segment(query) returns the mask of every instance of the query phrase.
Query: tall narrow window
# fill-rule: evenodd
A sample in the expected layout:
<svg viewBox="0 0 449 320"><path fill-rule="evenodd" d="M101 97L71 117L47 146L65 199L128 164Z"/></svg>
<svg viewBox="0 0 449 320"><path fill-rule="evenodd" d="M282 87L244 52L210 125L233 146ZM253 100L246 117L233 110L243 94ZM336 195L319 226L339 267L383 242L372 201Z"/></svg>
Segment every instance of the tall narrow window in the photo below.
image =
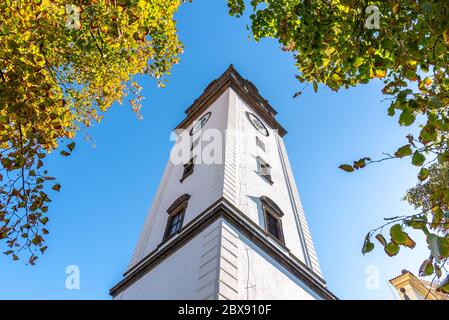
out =
<svg viewBox="0 0 449 320"><path fill-rule="evenodd" d="M268 210L266 213L265 211L267 227L267 232L274 236L276 238L280 240L281 238L281 234L279 220L274 217Z"/></svg>
<svg viewBox="0 0 449 320"><path fill-rule="evenodd" d="M168 216L169 214L166 228L163 240L166 240L171 237L175 234L181 229L184 217L184 214L187 207L188 200L190 199L190 195L185 194L180 197L167 209Z"/></svg>
<svg viewBox="0 0 449 320"><path fill-rule="evenodd" d="M272 236L276 239L283 243L284 243L284 239L282 227L282 223L281 219L283 214L280 208L269 198L263 195L260 199L262 204L264 214L265 222L265 229L268 234Z"/></svg>
<svg viewBox="0 0 449 320"><path fill-rule="evenodd" d="M180 180L181 183L190 175L193 173L195 158L191 158L189 162L183 165L183 174L181 179Z"/></svg>
<svg viewBox="0 0 449 320"><path fill-rule="evenodd" d="M256 144L261 150L265 152L266 151L264 142L258 137L256 135Z"/></svg>
<svg viewBox="0 0 449 320"><path fill-rule="evenodd" d="M257 158L258 170L258 174L268 182L268 183L273 184L273 182L271 178L271 166L265 161L262 158L258 157Z"/></svg>

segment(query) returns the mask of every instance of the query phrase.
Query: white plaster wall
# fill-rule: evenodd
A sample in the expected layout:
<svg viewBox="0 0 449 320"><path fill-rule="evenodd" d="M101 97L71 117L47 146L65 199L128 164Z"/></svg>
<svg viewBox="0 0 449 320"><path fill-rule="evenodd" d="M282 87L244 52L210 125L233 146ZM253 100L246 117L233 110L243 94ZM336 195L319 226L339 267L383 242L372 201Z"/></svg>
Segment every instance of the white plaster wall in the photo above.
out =
<svg viewBox="0 0 449 320"><path fill-rule="evenodd" d="M208 207L215 201L221 197L223 193L223 161L219 164L205 164L201 163L195 165L193 174L189 176L181 183L180 182L183 172L183 164L172 164L168 159L168 164L148 215L143 229L130 263L130 267L137 263L150 252L154 250L162 241L167 221L167 209L178 197L186 193L191 195L185 214L183 225L188 223ZM224 137L229 103L229 89L216 100L212 103L210 107L199 116L198 119L208 112L212 112L210 119L203 128L203 132L207 129L214 128L220 131L222 137ZM189 132L193 124L186 128ZM209 142L202 142L203 146ZM200 146L195 149L199 150ZM224 141L222 146L224 149Z"/></svg>
<svg viewBox="0 0 449 320"><path fill-rule="evenodd" d="M216 299L217 276L215 272L210 279L209 270L218 271L218 263L214 256L210 254L212 248L218 248L219 240L214 236L219 230L220 222L216 221L204 230L167 258L145 275L126 289L115 298L118 300L164 300L191 299L195 300L212 299Z"/></svg>
<svg viewBox="0 0 449 320"><path fill-rule="evenodd" d="M153 299L166 299L170 300L183 299L201 300L206 299L238 299L242 300L251 299L293 299L304 300L319 299L316 295L286 269L281 266L225 220L220 218L205 229L150 271L119 294L115 299L120 300L134 299L138 300Z"/></svg>
<svg viewBox="0 0 449 320"><path fill-rule="evenodd" d="M226 222L224 222L222 228L230 230L237 235L238 253L239 251L238 262L238 287L240 288L238 299L243 300L315 300L320 298L314 293L303 283L247 238Z"/></svg>
<svg viewBox="0 0 449 320"><path fill-rule="evenodd" d="M253 221L263 228L265 227L263 214L259 198L264 195L269 197L280 207L284 214L282 221L285 244L298 259L305 261L304 253L301 246L300 235L298 231L290 198L280 158L277 142L277 132L273 130L265 123L261 117L259 118L269 130L269 136L266 137L258 132L247 119L245 112L249 111L256 114L241 98L232 91L230 97L231 100L235 99L235 121L236 133L238 143L237 146L236 170L237 172L236 177L239 190L235 205ZM259 156L270 164L273 183L272 185L267 182L257 174L257 156ZM265 145L266 151L261 150L256 144L256 135Z"/></svg>

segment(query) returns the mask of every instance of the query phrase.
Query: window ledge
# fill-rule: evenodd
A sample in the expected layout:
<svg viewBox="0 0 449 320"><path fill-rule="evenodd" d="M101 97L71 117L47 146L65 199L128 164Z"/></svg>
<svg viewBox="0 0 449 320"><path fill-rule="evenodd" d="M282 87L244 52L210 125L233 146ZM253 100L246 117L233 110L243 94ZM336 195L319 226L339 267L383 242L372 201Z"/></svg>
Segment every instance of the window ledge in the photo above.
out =
<svg viewBox="0 0 449 320"><path fill-rule="evenodd" d="M289 252L291 251L288 249L283 241L277 238L270 233L265 230L264 231L265 235L269 238L273 240L285 250Z"/></svg>
<svg viewBox="0 0 449 320"><path fill-rule="evenodd" d="M259 174L260 177L264 180L271 185L275 184L274 183L271 179Z"/></svg>
<svg viewBox="0 0 449 320"><path fill-rule="evenodd" d="M193 174L193 169L187 173L179 180L181 184L187 177L188 177Z"/></svg>

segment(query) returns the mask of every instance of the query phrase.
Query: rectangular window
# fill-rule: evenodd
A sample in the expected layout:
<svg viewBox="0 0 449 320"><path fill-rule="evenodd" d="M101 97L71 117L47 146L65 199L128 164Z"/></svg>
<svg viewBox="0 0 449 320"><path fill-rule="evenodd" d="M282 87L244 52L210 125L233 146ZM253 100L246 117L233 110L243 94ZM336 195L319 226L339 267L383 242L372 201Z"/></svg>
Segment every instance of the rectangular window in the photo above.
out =
<svg viewBox="0 0 449 320"><path fill-rule="evenodd" d="M279 240L282 241L280 227L278 219L277 219L271 214L267 212L266 211L266 216L267 232L269 233Z"/></svg>
<svg viewBox="0 0 449 320"><path fill-rule="evenodd" d="M181 183L190 175L193 173L194 165L195 158L191 158L189 162L183 165L183 175L181 179L180 180Z"/></svg>
<svg viewBox="0 0 449 320"><path fill-rule="evenodd" d="M182 225L183 211L181 211L177 213L170 216L169 218L165 236L164 235L164 239L166 239L170 237L176 233L180 229Z"/></svg>
<svg viewBox="0 0 449 320"><path fill-rule="evenodd" d="M256 144L259 148L265 152L266 151L265 146L265 145L260 138L256 136Z"/></svg>
<svg viewBox="0 0 449 320"><path fill-rule="evenodd" d="M268 183L273 184L273 182L271 178L271 166L265 161L261 158L259 157L257 158L258 166L258 174L268 182Z"/></svg>
<svg viewBox="0 0 449 320"><path fill-rule="evenodd" d="M182 227L185 212L188 204L188 200L190 199L190 194L185 194L181 196L167 209L168 217L166 228L164 233L163 240L164 241L176 234Z"/></svg>

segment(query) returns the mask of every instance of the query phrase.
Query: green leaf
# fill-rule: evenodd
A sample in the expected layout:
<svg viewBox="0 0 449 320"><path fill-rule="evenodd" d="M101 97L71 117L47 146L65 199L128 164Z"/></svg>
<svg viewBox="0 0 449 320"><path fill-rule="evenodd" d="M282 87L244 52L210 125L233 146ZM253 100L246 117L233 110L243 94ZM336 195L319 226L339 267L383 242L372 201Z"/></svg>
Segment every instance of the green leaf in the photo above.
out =
<svg viewBox="0 0 449 320"><path fill-rule="evenodd" d="M426 227L427 221L427 217L425 216L421 217L415 217L410 219L404 220L404 224L416 230L422 230L424 231L428 228Z"/></svg>
<svg viewBox="0 0 449 320"><path fill-rule="evenodd" d="M362 249L362 254L365 255L367 253L371 252L374 248L375 247L373 243L370 240L370 234L368 233L365 238L364 243Z"/></svg>
<svg viewBox="0 0 449 320"><path fill-rule="evenodd" d="M396 243L392 242L391 242L387 244L384 249L388 256L392 257L393 256L397 255L397 252L398 254L400 248L399 247Z"/></svg>
<svg viewBox="0 0 449 320"><path fill-rule="evenodd" d="M399 118L399 124L403 125L404 126L409 126L415 122L416 117L411 111L409 108L405 108L407 109L404 109Z"/></svg>
<svg viewBox="0 0 449 320"><path fill-rule="evenodd" d="M406 89L401 91L400 91L397 96L397 99L400 100L405 100L405 98L410 94L414 92L410 89Z"/></svg>
<svg viewBox="0 0 449 320"><path fill-rule="evenodd" d="M421 130L420 134L420 138L423 143L426 144L430 142L435 140L438 137L437 132L434 128L427 126L426 126Z"/></svg>
<svg viewBox="0 0 449 320"><path fill-rule="evenodd" d="M390 116L394 116L396 114L395 109L395 105L393 104L392 103L388 109L388 115Z"/></svg>
<svg viewBox="0 0 449 320"><path fill-rule="evenodd" d="M72 142L68 144L67 147L70 151L71 153L74 149L76 144L74 143L76 142Z"/></svg>
<svg viewBox="0 0 449 320"><path fill-rule="evenodd" d="M313 81L313 88L316 93L318 90L318 83L315 81Z"/></svg>
<svg viewBox="0 0 449 320"><path fill-rule="evenodd" d="M399 244L404 244L407 240L407 234L404 232L403 231L402 226L399 224L394 224L390 229L390 233L392 240L394 243Z"/></svg>
<svg viewBox="0 0 449 320"><path fill-rule="evenodd" d="M422 166L424 163L426 159L424 155L422 155L417 149L413 155L412 160L412 164L416 166Z"/></svg>
<svg viewBox="0 0 449 320"><path fill-rule="evenodd" d="M341 77L337 74L336 73L332 74L332 78L331 76L332 81L336 82L340 82L341 81Z"/></svg>
<svg viewBox="0 0 449 320"><path fill-rule="evenodd" d="M427 237L427 241L433 257L437 259L444 258L445 258L449 256L449 241L446 237L441 237L435 234L429 234Z"/></svg>
<svg viewBox="0 0 449 320"><path fill-rule="evenodd" d="M353 62L353 66L357 68L363 64L364 60L362 57L357 57L354 63Z"/></svg>
<svg viewBox="0 0 449 320"><path fill-rule="evenodd" d="M399 158L406 157L406 156L410 156L412 154L411 145L409 144L406 145L400 148L396 151L394 155Z"/></svg>
<svg viewBox="0 0 449 320"><path fill-rule="evenodd" d="M427 179L430 173L430 171L426 168L422 168L419 173L418 175L418 179L421 181L423 181Z"/></svg>
<svg viewBox="0 0 449 320"><path fill-rule="evenodd" d="M421 277L425 276L429 276L433 274L434 272L434 267L432 261L432 259L426 259L422 264L419 270L419 274Z"/></svg>
<svg viewBox="0 0 449 320"><path fill-rule="evenodd" d="M58 183L52 186L53 191L54 190L59 192L61 188L61 185Z"/></svg>
<svg viewBox="0 0 449 320"><path fill-rule="evenodd" d="M345 171L348 172L353 172L354 170L354 169L351 165L345 164L339 166L340 169Z"/></svg>
<svg viewBox="0 0 449 320"><path fill-rule="evenodd" d="M59 153L63 156L69 156L71 153L68 152L64 150L63 150Z"/></svg>
<svg viewBox="0 0 449 320"><path fill-rule="evenodd" d="M365 167L366 165L366 161L372 160L369 158L365 158L367 157L363 158L357 161L355 161L353 167L356 169L360 169Z"/></svg>

